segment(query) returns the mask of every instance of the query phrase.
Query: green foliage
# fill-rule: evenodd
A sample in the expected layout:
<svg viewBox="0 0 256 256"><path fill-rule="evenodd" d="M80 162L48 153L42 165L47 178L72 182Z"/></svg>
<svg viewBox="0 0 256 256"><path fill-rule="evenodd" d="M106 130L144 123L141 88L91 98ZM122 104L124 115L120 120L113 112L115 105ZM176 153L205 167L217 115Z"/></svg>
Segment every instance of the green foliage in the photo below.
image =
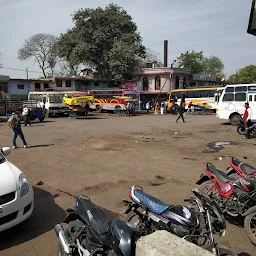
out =
<svg viewBox="0 0 256 256"><path fill-rule="evenodd" d="M229 77L229 82L232 83L239 83L243 84L248 83L256 83L256 66L254 65L249 65L239 70L234 74Z"/></svg>
<svg viewBox="0 0 256 256"><path fill-rule="evenodd" d="M58 41L57 46L59 56L69 62L71 66L81 64L83 64L91 68L95 68L101 77L109 79L131 79L135 70L138 65L138 61L139 57L145 57L145 48L142 44L142 40L137 30L137 26L132 20L131 16L122 8L114 4L110 4L103 9L102 8L90 9L81 9L74 13L73 18L74 27L65 34L61 35Z"/></svg>
<svg viewBox="0 0 256 256"><path fill-rule="evenodd" d="M203 52L196 52L194 51L190 52L186 51L188 52L183 53L177 58L179 67L182 67L188 70L194 74L199 74L203 72L203 61L204 57L203 56Z"/></svg>
<svg viewBox="0 0 256 256"><path fill-rule="evenodd" d="M224 65L222 61L219 57L215 56L208 57L204 57L203 51L197 52L194 51L190 52L186 51L188 52L183 53L177 58L179 67L182 67L190 71L194 74L201 74L208 75L223 76Z"/></svg>

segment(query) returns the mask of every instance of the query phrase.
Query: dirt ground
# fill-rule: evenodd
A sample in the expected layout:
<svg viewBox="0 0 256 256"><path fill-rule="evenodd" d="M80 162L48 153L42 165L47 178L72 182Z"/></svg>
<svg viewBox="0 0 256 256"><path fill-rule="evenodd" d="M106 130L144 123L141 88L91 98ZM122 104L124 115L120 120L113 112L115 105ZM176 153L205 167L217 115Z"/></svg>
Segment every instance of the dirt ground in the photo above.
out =
<svg viewBox="0 0 256 256"><path fill-rule="evenodd" d="M174 116L163 116L145 115L130 117L117 117L107 114L101 114L90 120L62 118L50 119L42 123L35 123L30 127L24 127L23 130L28 142L33 146L27 149L20 148L13 150L8 159L22 170L34 186L35 198L35 209L31 218L13 229L0 233L0 256L16 255L23 256L41 255L42 256L55 255L57 240L53 228L56 224L64 219L66 208L74 206L74 196L81 194L89 196L93 202L111 211L118 213L123 210L122 199L128 198L129 190L132 184L143 186L145 191L168 203L177 204L183 204L183 199L191 196L191 189L196 187L195 182L203 172L203 167L207 162L211 162L224 171L228 166L230 156L235 156L256 165L255 147L256 143L255 139L247 140L237 134L236 128L224 123L213 116L186 116L187 123L180 123L176 124ZM226 237L221 238L221 243L230 247L241 256L250 255L255 255L255 248L250 242L246 235L244 230L233 225L228 225ZM0 123L0 146L11 146L12 132L5 123ZM226 146L221 151L214 153L202 153L207 149L207 144L214 141L232 141L234 145ZM35 185L40 181L44 182L42 186ZM20 139L17 144L21 146ZM222 160L217 159L222 156Z"/></svg>

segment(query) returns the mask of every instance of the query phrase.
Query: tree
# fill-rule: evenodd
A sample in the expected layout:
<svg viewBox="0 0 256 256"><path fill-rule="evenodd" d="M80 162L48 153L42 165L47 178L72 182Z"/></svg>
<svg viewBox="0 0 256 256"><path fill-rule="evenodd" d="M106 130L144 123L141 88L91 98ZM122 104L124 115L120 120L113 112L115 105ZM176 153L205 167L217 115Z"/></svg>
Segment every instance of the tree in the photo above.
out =
<svg viewBox="0 0 256 256"><path fill-rule="evenodd" d="M178 66L188 70L192 73L195 74L199 74L203 72L204 71L203 64L203 63L204 58L202 50L201 52L196 52L194 51L190 52L186 51L188 52L183 53L177 58L178 62Z"/></svg>
<svg viewBox="0 0 256 256"><path fill-rule="evenodd" d="M239 83L243 84L248 83L256 83L256 66L254 65L249 65L239 70L234 74L229 77L229 81L232 83Z"/></svg>
<svg viewBox="0 0 256 256"><path fill-rule="evenodd" d="M145 57L145 48L142 44L142 40L140 35L137 30L137 26L132 20L131 16L127 14L125 10L118 6L110 3L105 9L100 8L94 9L81 9L74 13L73 17L74 27L65 34L61 35L58 41L58 52L59 56L67 61L72 68L75 65L83 64L93 69L94 68L98 71L100 76L107 79L131 79L139 62L139 57Z"/></svg>
<svg viewBox="0 0 256 256"><path fill-rule="evenodd" d="M38 64L43 73L44 77L47 77L47 70L50 69L51 76L52 74L53 76L54 69L58 61L57 59L58 57L54 48L56 37L52 35L48 34L44 34L40 33L41 34L36 34L29 38L30 39L25 40L25 42L18 52L18 59L24 61L30 59L34 59Z"/></svg>
<svg viewBox="0 0 256 256"><path fill-rule="evenodd" d="M215 56L212 56L208 58L206 57L205 56L202 63L203 65L203 71L205 75L222 76L223 76L224 65L222 61L219 57Z"/></svg>
<svg viewBox="0 0 256 256"><path fill-rule="evenodd" d="M182 67L190 71L191 73L196 74L200 74L216 76L220 77L224 76L223 72L224 68L224 65L222 61L219 57L215 56L208 57L204 57L203 51L197 52L194 51L190 52L187 51L186 53L181 53L181 55L177 58L179 67Z"/></svg>

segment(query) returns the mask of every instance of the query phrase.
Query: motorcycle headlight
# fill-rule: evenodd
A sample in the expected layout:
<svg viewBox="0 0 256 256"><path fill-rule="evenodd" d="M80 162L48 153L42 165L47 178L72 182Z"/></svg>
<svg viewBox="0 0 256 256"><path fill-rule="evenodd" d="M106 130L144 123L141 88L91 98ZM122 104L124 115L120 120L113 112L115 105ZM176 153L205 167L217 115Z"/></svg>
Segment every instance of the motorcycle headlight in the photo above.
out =
<svg viewBox="0 0 256 256"><path fill-rule="evenodd" d="M30 188L29 183L24 174L22 174L19 176L20 190L20 198L22 198L28 194L30 190Z"/></svg>

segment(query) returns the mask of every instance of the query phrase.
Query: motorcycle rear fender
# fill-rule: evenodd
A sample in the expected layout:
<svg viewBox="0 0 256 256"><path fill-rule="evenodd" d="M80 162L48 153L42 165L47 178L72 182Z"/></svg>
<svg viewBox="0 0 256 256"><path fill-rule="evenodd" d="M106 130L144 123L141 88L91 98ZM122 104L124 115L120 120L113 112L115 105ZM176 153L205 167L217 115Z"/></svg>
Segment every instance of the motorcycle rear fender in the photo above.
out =
<svg viewBox="0 0 256 256"><path fill-rule="evenodd" d="M211 179L206 175L202 175L198 181L195 183L198 185L200 185L209 180Z"/></svg>
<svg viewBox="0 0 256 256"><path fill-rule="evenodd" d="M251 213L256 211L256 206L254 206L250 208L244 213L243 213L242 217L243 215L244 217L250 214L251 214Z"/></svg>

